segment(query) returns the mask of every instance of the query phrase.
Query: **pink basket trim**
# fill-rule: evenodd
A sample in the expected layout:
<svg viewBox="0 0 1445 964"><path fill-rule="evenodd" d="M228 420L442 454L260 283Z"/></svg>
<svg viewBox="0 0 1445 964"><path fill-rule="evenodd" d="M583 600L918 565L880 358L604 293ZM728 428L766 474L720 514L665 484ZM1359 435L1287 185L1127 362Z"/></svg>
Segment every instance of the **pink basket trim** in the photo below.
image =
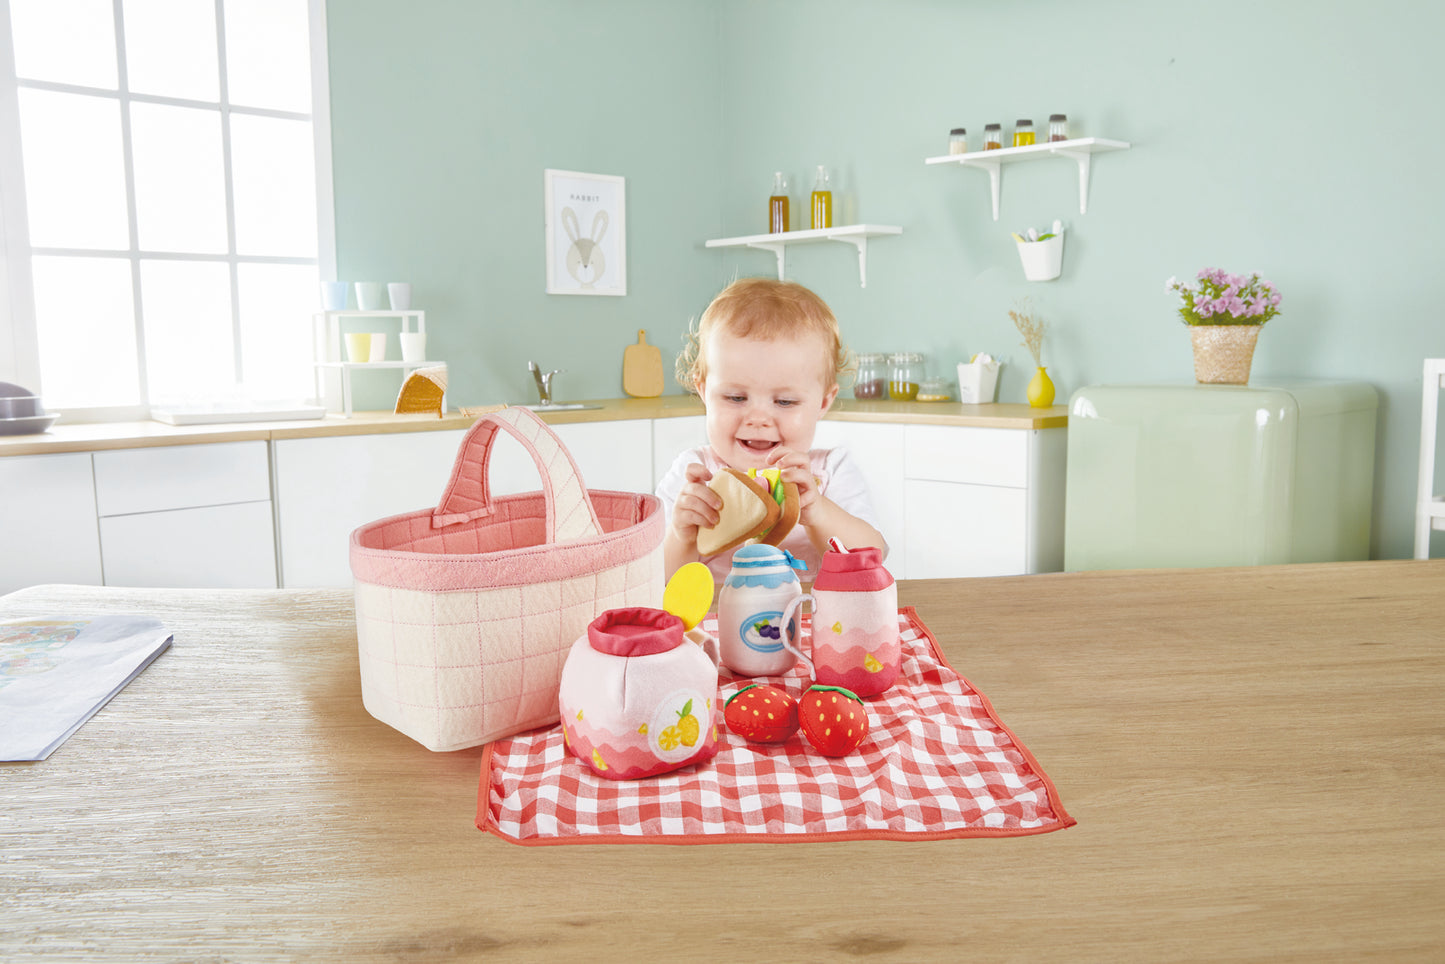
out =
<svg viewBox="0 0 1445 964"><path fill-rule="evenodd" d="M491 514L438 529L433 527L431 509L381 519L353 531L349 556L353 575L358 581L398 588L437 590L477 589L545 582L591 573L645 556L662 541L665 527L660 501L654 495L593 490L588 493L600 516L601 535L557 544L546 543L544 496L537 492L494 499Z"/></svg>
<svg viewBox="0 0 1445 964"><path fill-rule="evenodd" d="M519 442L532 458L539 472L547 505L545 542L556 542L591 538L603 529L586 495L580 470L569 452L540 418L526 408L510 408L480 417L464 438L443 496L431 518L431 526L441 528L490 516L495 512L490 487L489 465L497 430L505 430Z"/></svg>

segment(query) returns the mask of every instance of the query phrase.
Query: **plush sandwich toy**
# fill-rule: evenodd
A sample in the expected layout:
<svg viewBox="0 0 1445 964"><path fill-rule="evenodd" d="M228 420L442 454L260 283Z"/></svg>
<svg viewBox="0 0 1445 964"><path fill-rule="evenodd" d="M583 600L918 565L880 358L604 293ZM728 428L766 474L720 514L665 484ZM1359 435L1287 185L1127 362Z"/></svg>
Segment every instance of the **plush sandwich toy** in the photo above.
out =
<svg viewBox="0 0 1445 964"><path fill-rule="evenodd" d="M750 541L777 546L797 523L800 509L797 485L783 480L779 469L749 470L747 474L731 468L725 468L714 476L708 485L723 498L719 522L714 527L698 529L697 549L703 557L729 551Z"/></svg>

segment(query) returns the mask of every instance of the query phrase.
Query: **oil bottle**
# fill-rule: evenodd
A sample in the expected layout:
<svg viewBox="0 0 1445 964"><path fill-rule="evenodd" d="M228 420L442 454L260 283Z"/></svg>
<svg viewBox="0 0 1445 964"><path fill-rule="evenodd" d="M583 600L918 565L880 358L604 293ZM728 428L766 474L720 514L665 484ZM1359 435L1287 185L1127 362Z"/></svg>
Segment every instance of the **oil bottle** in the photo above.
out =
<svg viewBox="0 0 1445 964"><path fill-rule="evenodd" d="M814 188L811 197L811 228L816 229L828 228L832 227L832 194L826 168L819 164Z"/></svg>
<svg viewBox="0 0 1445 964"><path fill-rule="evenodd" d="M786 232L790 230L789 200L785 178L781 172L776 172L771 196L769 202L769 233L775 233Z"/></svg>

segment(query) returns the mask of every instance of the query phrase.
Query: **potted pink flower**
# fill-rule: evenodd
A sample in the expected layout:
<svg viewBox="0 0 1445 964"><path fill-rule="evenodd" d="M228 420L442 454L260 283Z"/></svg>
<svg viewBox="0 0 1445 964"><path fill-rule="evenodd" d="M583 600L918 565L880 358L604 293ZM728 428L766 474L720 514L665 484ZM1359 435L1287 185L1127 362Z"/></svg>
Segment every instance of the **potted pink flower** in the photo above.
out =
<svg viewBox="0 0 1445 964"><path fill-rule="evenodd" d="M1256 273L1247 276L1229 274L1220 269L1207 268L1198 273L1195 283L1182 282L1172 277L1166 283L1166 293L1175 293L1180 297L1179 316L1190 328L1194 351L1196 381L1203 383L1247 385L1259 329L1278 313L1282 297L1273 284Z"/></svg>

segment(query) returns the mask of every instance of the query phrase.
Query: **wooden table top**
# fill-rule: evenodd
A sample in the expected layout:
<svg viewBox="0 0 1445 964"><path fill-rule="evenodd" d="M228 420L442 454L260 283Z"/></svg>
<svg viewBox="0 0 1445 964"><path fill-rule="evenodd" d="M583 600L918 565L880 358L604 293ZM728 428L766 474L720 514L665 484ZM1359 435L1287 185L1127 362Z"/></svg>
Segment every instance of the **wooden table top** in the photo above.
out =
<svg viewBox="0 0 1445 964"><path fill-rule="evenodd" d="M1445 559L1180 571L1082 573L901 583L900 602L917 607L955 667L982 691L1049 774L1078 826L1034 837L908 842L520 847L474 829L480 750L435 755L366 715L360 697L350 595L342 590L210 591L34 587L0 599L0 618L130 611L154 613L175 631L175 645L44 763L0 765L0 959L673 961L874 959L892 961L1439 960L1445 957L1445 712Z"/></svg>

